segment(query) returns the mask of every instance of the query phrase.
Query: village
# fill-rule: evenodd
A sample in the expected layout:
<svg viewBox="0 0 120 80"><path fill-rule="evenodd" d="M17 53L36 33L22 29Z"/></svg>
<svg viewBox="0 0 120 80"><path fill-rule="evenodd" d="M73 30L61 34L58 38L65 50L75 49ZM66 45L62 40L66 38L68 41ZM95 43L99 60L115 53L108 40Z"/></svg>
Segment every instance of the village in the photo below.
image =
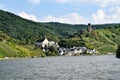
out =
<svg viewBox="0 0 120 80"><path fill-rule="evenodd" d="M38 47L40 47L44 52L48 51L46 49L46 47L48 47L52 46L57 48L60 56L64 56L62 55L66 56L70 56L81 55L87 54L91 55L95 55L99 53L94 49L88 49L88 48L84 46L83 48L83 46L81 47L82 46L77 47L75 46L67 48L63 47L60 47L58 43L58 42L53 41L49 41L45 35L42 39L37 40L35 46ZM90 23L88 25L88 29L90 33L91 33L93 29Z"/></svg>

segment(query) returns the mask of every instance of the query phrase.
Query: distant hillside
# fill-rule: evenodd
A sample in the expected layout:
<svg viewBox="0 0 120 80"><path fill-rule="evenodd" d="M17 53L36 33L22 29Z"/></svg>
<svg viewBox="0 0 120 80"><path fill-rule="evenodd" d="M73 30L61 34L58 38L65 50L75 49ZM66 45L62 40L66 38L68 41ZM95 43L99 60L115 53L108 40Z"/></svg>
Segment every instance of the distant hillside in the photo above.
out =
<svg viewBox="0 0 120 80"><path fill-rule="evenodd" d="M2 31L11 37L19 40L21 44L22 43L25 43L30 44L28 43L33 43L38 39L42 37L44 35L46 35L49 39L53 39L54 40L59 41L59 38L67 36L72 34L81 28L78 26L75 27L72 25L57 23L39 23L35 22L25 19L22 18L18 16L8 12L0 10L0 31Z"/></svg>
<svg viewBox="0 0 120 80"><path fill-rule="evenodd" d="M87 25L77 25L63 24L55 22L45 23L41 23L35 22L25 19L22 18L16 15L9 12L8 12L1 10L0 11L0 31L1 31L13 38L17 39L18 41L18 43L25 44L34 44L34 43L37 39L42 38L43 35L45 35L50 39L57 41L58 41L62 38L64 38L70 35L72 35L76 32L83 28L87 28ZM105 24L103 25L92 25L97 29L112 27L120 27L120 24Z"/></svg>
<svg viewBox="0 0 120 80"><path fill-rule="evenodd" d="M65 47L72 46L86 46L86 47L91 49L95 49L101 53L102 54L111 53L115 53L117 48L117 45L120 44L120 27L115 27L117 28L111 28L103 29L95 30L90 33L91 32L87 32L87 31L82 34L78 33L80 32L75 33L72 37L69 37L65 39L64 38L62 42L61 40L61 46Z"/></svg>

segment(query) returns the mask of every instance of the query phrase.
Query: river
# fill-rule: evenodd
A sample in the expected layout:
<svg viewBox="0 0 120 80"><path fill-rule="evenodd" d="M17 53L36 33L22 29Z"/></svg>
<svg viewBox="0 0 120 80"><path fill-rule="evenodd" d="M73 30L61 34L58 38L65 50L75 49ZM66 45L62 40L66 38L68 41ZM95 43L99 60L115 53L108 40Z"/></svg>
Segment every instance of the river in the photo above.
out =
<svg viewBox="0 0 120 80"><path fill-rule="evenodd" d="M37 58L29 58L25 59L11 60L6 60L0 61L0 80L120 80L120 59L115 58L115 55L100 55L98 56L81 56L65 57L59 56L61 57L55 57Z"/></svg>

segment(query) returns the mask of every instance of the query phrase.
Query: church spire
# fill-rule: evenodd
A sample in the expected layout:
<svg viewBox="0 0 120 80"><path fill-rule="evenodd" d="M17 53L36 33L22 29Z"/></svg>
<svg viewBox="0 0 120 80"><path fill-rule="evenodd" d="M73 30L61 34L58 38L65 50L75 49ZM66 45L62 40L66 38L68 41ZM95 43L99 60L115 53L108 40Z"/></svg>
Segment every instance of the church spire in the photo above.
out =
<svg viewBox="0 0 120 80"><path fill-rule="evenodd" d="M45 34L44 38L47 39L46 35Z"/></svg>

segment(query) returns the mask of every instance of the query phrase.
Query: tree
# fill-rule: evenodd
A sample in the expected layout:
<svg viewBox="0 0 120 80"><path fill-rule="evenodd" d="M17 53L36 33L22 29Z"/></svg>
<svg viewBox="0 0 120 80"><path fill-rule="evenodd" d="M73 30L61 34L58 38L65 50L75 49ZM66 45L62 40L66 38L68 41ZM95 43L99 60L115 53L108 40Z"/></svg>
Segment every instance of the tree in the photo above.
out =
<svg viewBox="0 0 120 80"><path fill-rule="evenodd" d="M48 46L45 52L46 56L59 56L59 53L58 48L57 48L53 46L49 46L49 48Z"/></svg>
<svg viewBox="0 0 120 80"><path fill-rule="evenodd" d="M56 47L52 46L50 46L49 49L50 52L55 54L56 56L59 55L58 49Z"/></svg>
<svg viewBox="0 0 120 80"><path fill-rule="evenodd" d="M119 43L116 53L116 57L119 58L120 58L120 45Z"/></svg>

